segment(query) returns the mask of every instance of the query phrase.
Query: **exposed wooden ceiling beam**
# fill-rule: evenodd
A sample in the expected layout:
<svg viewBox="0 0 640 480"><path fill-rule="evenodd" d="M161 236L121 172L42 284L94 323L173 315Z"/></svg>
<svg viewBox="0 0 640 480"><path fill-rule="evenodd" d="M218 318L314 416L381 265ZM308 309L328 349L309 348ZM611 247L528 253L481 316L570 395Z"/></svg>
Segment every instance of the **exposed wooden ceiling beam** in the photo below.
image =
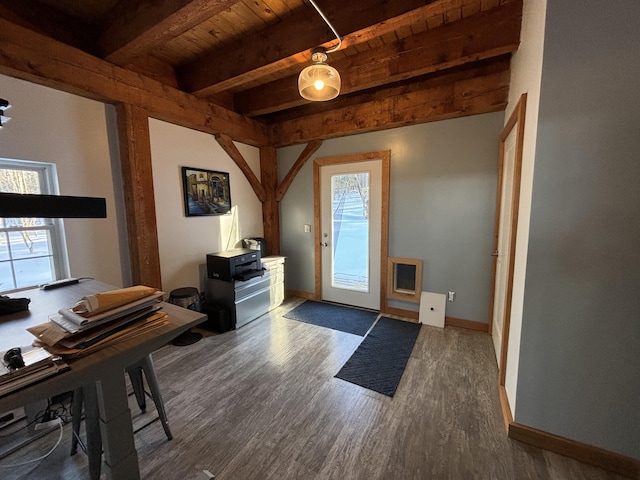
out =
<svg viewBox="0 0 640 480"><path fill-rule="evenodd" d="M237 44L210 53L178 70L178 78L182 88L199 96L207 96L218 91L229 89L276 72L281 69L307 61L310 57L309 50L319 45L336 42L333 34L317 13L304 9L300 9L282 22L269 28L266 32L261 31ZM399 27L398 22L409 25L422 17L427 18L438 13L442 13L462 4L463 0L404 0L400 2L381 2L377 0L361 0L349 2L342 0L324 0L322 10L342 37L344 46L361 43L385 32L390 32ZM248 50L247 45L254 46L253 50Z"/></svg>
<svg viewBox="0 0 640 480"><path fill-rule="evenodd" d="M498 56L515 51L519 44L521 9L519 2L513 2L503 6L393 43L330 63L342 74L341 96L347 94L407 79L473 62ZM297 88L297 75L286 78L235 94L235 111L250 116L264 115L286 108L290 108L310 103L299 95Z"/></svg>
<svg viewBox="0 0 640 480"><path fill-rule="evenodd" d="M26 2L10 0L0 0L0 17L7 19L13 23L24 27L30 30L40 33L77 48L88 51L94 48L96 36L94 31L90 26L79 23L77 19L72 18L45 4L37 2L35 9L32 1Z"/></svg>
<svg viewBox="0 0 640 480"><path fill-rule="evenodd" d="M224 133L235 140L258 147L268 143L264 125L241 115L138 74L113 65L69 46L0 18L0 73L108 103L126 103L146 109L151 117L208 133Z"/></svg>
<svg viewBox="0 0 640 480"><path fill-rule="evenodd" d="M111 13L109 21L104 23L108 26L101 34L98 40L99 50L105 59L115 64L122 65L133 58L146 54L154 48L170 39L175 38L193 27L237 3L239 0L129 0L125 2L119 2Z"/></svg>
<svg viewBox="0 0 640 480"><path fill-rule="evenodd" d="M352 105L280 122L271 126L270 143L277 147L307 142L316 139L324 139L452 118L504 110L508 100L509 78L509 59L505 58L474 68L467 68L455 72L438 74L426 80L409 85L383 89L373 94L365 94L369 101L351 99Z"/></svg>

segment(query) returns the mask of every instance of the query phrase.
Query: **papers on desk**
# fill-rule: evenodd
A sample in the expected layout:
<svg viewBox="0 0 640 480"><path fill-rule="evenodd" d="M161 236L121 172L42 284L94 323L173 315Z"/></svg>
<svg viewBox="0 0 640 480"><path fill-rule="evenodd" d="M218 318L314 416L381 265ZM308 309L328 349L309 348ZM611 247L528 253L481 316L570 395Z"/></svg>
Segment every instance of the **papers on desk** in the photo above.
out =
<svg viewBox="0 0 640 480"><path fill-rule="evenodd" d="M92 315L88 317L74 312L73 308L62 308L58 311L58 315L51 315L49 319L60 326L65 330L72 333L76 333L80 331L90 329L102 324L110 322L141 310L147 307L159 303L162 299L164 292L151 290L144 298L138 299L125 304L121 304L109 310L101 310L101 313Z"/></svg>
<svg viewBox="0 0 640 480"><path fill-rule="evenodd" d="M35 347L22 347L22 357L26 366L15 369L11 369L6 366L4 362L0 362L0 397L43 379L64 371L70 368L61 358L53 355L43 348ZM1 352L0 357L3 357L5 352Z"/></svg>
<svg viewBox="0 0 640 480"><path fill-rule="evenodd" d="M129 287L86 296L79 300L70 310L75 314L92 321L96 319L96 315L106 312L113 312L116 308L127 305L131 305L140 300L145 299L157 293L161 294L164 292L157 292L153 288L141 285Z"/></svg>
<svg viewBox="0 0 640 480"><path fill-rule="evenodd" d="M86 296L73 307L60 309L58 314L50 315L50 321L27 329L36 339L33 344L44 348L51 353L66 358L73 358L85 355L145 333L168 323L166 312L162 312L159 304L164 293L148 287L139 286L102 293L99 305L96 300L88 301ZM122 298L134 299L122 304ZM104 309L108 303L112 308ZM92 306L83 302L93 302ZM141 292L144 292L144 297L140 298ZM78 309L79 304L83 305Z"/></svg>

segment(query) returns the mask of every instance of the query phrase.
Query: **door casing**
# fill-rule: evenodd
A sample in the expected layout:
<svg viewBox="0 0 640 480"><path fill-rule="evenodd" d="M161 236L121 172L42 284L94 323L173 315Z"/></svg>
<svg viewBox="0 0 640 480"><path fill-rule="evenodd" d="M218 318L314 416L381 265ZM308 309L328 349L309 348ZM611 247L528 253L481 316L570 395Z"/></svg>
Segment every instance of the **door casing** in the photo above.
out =
<svg viewBox="0 0 640 480"><path fill-rule="evenodd" d="M322 300L375 310L380 310L380 258L379 254L380 240L381 186L381 171L382 163L380 158L368 161L344 163L320 166L321 202L321 231L322 293ZM368 273L368 285L366 289L353 289L334 284L334 269L342 270L336 258L333 204L332 178L336 175L348 175L355 173L367 173L369 177L369 207L367 245L368 254L366 258Z"/></svg>
<svg viewBox="0 0 640 480"><path fill-rule="evenodd" d="M386 286L388 249L389 215L390 154L388 150L339 156L316 158L314 162L314 235L315 246L314 250L315 258L314 266L315 270L315 288L314 299L320 301L322 297L321 225L320 203L321 199L320 170L322 166L360 162L374 160L381 160L382 166L381 204L380 253L380 311L385 312L387 307L386 300L387 284Z"/></svg>
<svg viewBox="0 0 640 480"><path fill-rule="evenodd" d="M523 93L504 127L500 137L499 175L496 209L496 224L494 232L494 245L493 252L497 252L498 244L499 218L501 206L502 189L511 187L510 202L511 200L510 230L506 246L509 250L503 316L502 334L498 366L499 370L499 385L501 398L507 398L505 387L507 368L507 359L511 318L511 312L513 292L513 281L514 277L517 229L519 210L521 178L527 94ZM503 185L504 181L503 173L505 150L505 143L514 128L516 128L516 141L512 185ZM492 334L495 303L495 290L497 262L494 256L493 267L493 277L488 329L488 333ZM508 415L512 421L512 414L507 400Z"/></svg>

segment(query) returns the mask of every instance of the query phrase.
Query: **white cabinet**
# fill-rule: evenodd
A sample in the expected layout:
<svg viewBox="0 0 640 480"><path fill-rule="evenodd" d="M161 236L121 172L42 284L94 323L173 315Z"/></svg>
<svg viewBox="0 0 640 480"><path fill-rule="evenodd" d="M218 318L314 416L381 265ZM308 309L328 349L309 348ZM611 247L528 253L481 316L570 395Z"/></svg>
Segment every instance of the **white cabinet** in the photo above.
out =
<svg viewBox="0 0 640 480"><path fill-rule="evenodd" d="M269 256L262 259L263 268L270 273L270 297L269 310L270 310L282 304L284 300L284 294L285 290L284 283L284 269L285 257L279 256Z"/></svg>

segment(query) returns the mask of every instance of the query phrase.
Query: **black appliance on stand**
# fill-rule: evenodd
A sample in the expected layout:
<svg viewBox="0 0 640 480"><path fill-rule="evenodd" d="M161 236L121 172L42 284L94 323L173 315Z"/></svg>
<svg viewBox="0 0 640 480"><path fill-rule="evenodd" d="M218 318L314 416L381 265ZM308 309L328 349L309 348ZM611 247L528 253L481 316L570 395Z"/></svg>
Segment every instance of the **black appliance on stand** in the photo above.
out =
<svg viewBox="0 0 640 480"><path fill-rule="evenodd" d="M255 319L269 310L270 300L270 274L262 266L260 250L244 249L234 249L228 251L206 254L207 278L205 282L205 296L206 302L221 305L228 309L231 328L236 329Z"/></svg>
<svg viewBox="0 0 640 480"><path fill-rule="evenodd" d="M247 249L235 249L231 250L207 254L207 270L208 278L226 281L239 280L245 281L264 274L264 270L262 269L260 252Z"/></svg>

